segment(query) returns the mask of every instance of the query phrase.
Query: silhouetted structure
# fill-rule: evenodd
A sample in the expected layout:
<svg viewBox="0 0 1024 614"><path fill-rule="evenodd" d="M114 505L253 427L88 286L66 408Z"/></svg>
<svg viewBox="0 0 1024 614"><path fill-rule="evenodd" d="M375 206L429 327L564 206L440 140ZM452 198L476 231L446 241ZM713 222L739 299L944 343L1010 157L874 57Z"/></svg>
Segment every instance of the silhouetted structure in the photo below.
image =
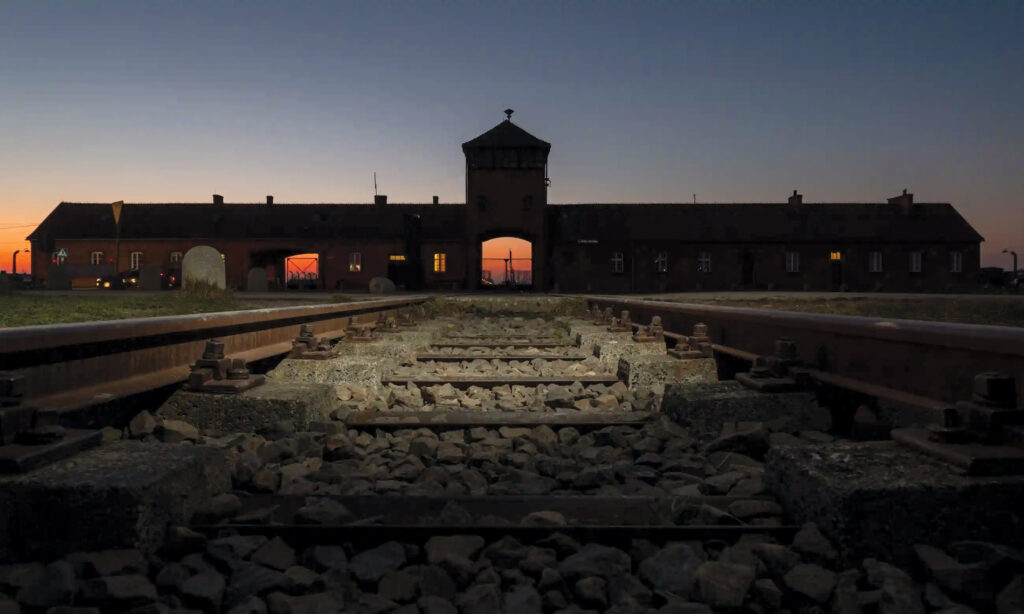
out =
<svg viewBox="0 0 1024 614"><path fill-rule="evenodd" d="M299 253L318 253L320 288L365 288L374 276L388 276L407 288L480 288L482 242L498 236L514 236L531 241L534 288L602 292L678 291L699 289L952 290L972 285L979 266L981 237L949 203L916 203L907 191L883 203L805 203L796 190L786 203L549 204L547 200L549 144L512 123L510 110L508 119L462 146L466 161L466 203L394 204L381 194L370 204L275 204L271 195L261 204L228 204L217 194L212 203L160 204L124 204L120 222L120 259L122 270L156 263L173 272L182 254L197 244L209 244L224 253L229 284L243 289L250 267L264 267L283 278L284 258ZM48 278L97 277L113 268L116 230L110 203L61 203L30 236L34 275L44 284ZM50 276L52 265L65 269Z"/></svg>

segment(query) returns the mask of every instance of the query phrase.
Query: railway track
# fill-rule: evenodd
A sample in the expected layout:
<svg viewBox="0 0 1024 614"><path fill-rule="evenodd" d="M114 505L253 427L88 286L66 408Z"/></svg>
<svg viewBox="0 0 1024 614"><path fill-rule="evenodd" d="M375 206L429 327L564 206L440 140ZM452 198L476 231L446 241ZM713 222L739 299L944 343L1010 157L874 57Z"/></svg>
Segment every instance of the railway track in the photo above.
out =
<svg viewBox="0 0 1024 614"><path fill-rule="evenodd" d="M666 411L675 390L737 393L717 377L745 370L767 353L755 344L738 348L722 328L706 337L667 332L652 343L643 324L609 329L585 315L452 318L427 305L416 325L388 323L378 314L421 304L417 300L360 305L332 313L280 315L279 322L225 321L195 330L233 332L239 337L224 354L250 357L292 353L266 377L239 394L176 393L159 411L136 414L122 432L132 450L215 449L228 462L216 481L226 487L202 490L178 484L192 500L168 534L138 545L148 559L130 550L100 550L70 562L73 590L52 581L64 568L36 567L22 580L0 572L0 591L35 609L74 602L113 612L148 604L226 612L580 612L700 612L864 608L903 598L901 611L925 611L943 598L977 607L994 602L996 589L941 587L929 597L909 572L874 561L855 564L814 525L794 521L789 502L776 497L766 480L770 449L822 450L847 444L824 432L778 420L777 411L803 408L812 393L786 388L729 399L783 399L755 421L723 412L713 428ZM861 399L871 392L931 411L942 409L943 401L796 363L769 378L834 387ZM268 401L282 410L244 432L202 426L226 411L259 414ZM303 346L277 340L312 319L324 340ZM86 387L28 398L67 400L65 411L79 410L93 389ZM673 345L695 363L720 363L676 383L681 360L665 353ZM1005 574L1017 564L1009 554L991 585L1014 588ZM202 335L194 332L174 341L195 351ZM171 367L133 377L166 380ZM174 403L190 394L207 400L201 405ZM316 399L325 389L333 395L327 409ZM588 334L594 340L592 356L583 351ZM280 390L301 390L287 399L288 414ZM843 564L864 570L842 574ZM260 347L245 336L263 336Z"/></svg>

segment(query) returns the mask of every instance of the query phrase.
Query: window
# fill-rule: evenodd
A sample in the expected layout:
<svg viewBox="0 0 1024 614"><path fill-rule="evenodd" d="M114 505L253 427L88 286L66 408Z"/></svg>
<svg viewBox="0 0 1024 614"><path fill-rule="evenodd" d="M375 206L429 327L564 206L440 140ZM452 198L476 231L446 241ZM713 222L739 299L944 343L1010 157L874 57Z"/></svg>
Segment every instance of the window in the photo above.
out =
<svg viewBox="0 0 1024 614"><path fill-rule="evenodd" d="M169 260L172 264L176 264L181 263L183 255L181 251L175 251L170 253Z"/></svg>
<svg viewBox="0 0 1024 614"><path fill-rule="evenodd" d="M883 269L882 262L882 251L869 251L869 262L868 264L869 272L874 273L881 273Z"/></svg>
<svg viewBox="0 0 1024 614"><path fill-rule="evenodd" d="M667 252L662 251L658 253L655 261L656 265L656 271L659 273L667 273L668 267L668 259Z"/></svg>
<svg viewBox="0 0 1024 614"><path fill-rule="evenodd" d="M702 251L699 253L698 264L698 272L707 273L711 273L711 252L707 251Z"/></svg>
<svg viewBox="0 0 1024 614"><path fill-rule="evenodd" d="M624 258L622 252L613 252L611 260L612 264L612 273L622 273L624 270Z"/></svg>
<svg viewBox="0 0 1024 614"><path fill-rule="evenodd" d="M911 251L910 256L909 271L912 273L922 273L922 263L923 255L921 251Z"/></svg>
<svg viewBox="0 0 1024 614"><path fill-rule="evenodd" d="M104 252L100 251L93 251L90 255L90 264L94 265L98 265L103 263Z"/></svg>
<svg viewBox="0 0 1024 614"><path fill-rule="evenodd" d="M962 252L958 251L951 251L950 254L950 272L955 273L962 273Z"/></svg>
<svg viewBox="0 0 1024 614"><path fill-rule="evenodd" d="M405 262L406 258L405 254L389 254L389 262Z"/></svg>
<svg viewBox="0 0 1024 614"><path fill-rule="evenodd" d="M523 198L523 210L528 211L532 210L533 204L533 196L527 196Z"/></svg>
<svg viewBox="0 0 1024 614"><path fill-rule="evenodd" d="M837 250L835 250L830 252L829 259L833 262L837 262L841 261L841 252Z"/></svg>
<svg viewBox="0 0 1024 614"><path fill-rule="evenodd" d="M361 272L361 252L353 252L349 253L348 262L348 268L349 272Z"/></svg>
<svg viewBox="0 0 1024 614"><path fill-rule="evenodd" d="M141 267L143 256L143 252L139 251L135 251L130 253L130 269L137 269Z"/></svg>
<svg viewBox="0 0 1024 614"><path fill-rule="evenodd" d="M793 251L788 251L786 254L786 273L799 273L800 269L800 256L799 252Z"/></svg>
<svg viewBox="0 0 1024 614"><path fill-rule="evenodd" d="M446 272L446 253L440 252L442 253L433 253L433 271L436 273L441 273Z"/></svg>

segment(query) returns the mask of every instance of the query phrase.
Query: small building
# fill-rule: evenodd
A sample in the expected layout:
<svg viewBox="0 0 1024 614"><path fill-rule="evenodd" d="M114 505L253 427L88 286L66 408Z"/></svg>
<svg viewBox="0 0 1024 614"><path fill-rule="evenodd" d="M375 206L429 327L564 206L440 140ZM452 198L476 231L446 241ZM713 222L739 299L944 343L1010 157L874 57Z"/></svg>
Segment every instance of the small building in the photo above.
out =
<svg viewBox="0 0 1024 614"><path fill-rule="evenodd" d="M466 203L389 203L384 195L367 204L279 204L269 196L264 204L227 203L218 194L208 203L124 203L117 225L110 203L60 203L29 237L36 283L46 286L51 267L68 267L62 278L95 276L158 264L165 272L178 270L183 254L195 245L210 245L223 253L229 286L244 290L250 268L266 268L272 287L287 287L286 259L299 253L316 259L315 274L305 273L303 282L321 289L366 289L372 277L389 277L407 289L473 289L490 286L482 266L486 242L503 236L530 242L529 276L535 289L575 292L647 292L744 289L882 291L948 291L973 286L980 266L980 236L950 203L918 203L906 192L878 203L806 203L796 191L783 202L745 203L674 203L556 204L547 202L549 144L512 123L510 109L506 120L462 146L466 162Z"/></svg>

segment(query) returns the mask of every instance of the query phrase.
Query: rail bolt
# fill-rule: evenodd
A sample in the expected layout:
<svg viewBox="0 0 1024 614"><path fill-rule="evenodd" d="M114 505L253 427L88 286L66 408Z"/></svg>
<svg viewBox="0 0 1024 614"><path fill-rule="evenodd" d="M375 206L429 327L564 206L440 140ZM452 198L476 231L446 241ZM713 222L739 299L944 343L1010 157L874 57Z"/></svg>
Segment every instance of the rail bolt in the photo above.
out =
<svg viewBox="0 0 1024 614"><path fill-rule="evenodd" d="M23 375L10 372L0 372L0 397L20 397L24 395L26 388L25 379Z"/></svg>
<svg viewBox="0 0 1024 614"><path fill-rule="evenodd" d="M621 318L621 322L625 323L630 322L630 314L628 310L622 310L620 320Z"/></svg>
<svg viewBox="0 0 1024 614"><path fill-rule="evenodd" d="M776 340L775 345L775 357L781 360L788 361L795 361L797 358L797 354L795 342L791 339L786 337L783 337Z"/></svg>
<svg viewBox="0 0 1024 614"><path fill-rule="evenodd" d="M708 328L706 324L702 323L696 323L693 328L693 337L708 337Z"/></svg>
<svg viewBox="0 0 1024 614"><path fill-rule="evenodd" d="M224 358L225 348L224 342L218 339L212 339L207 341L202 358L205 360L216 360Z"/></svg>
<svg viewBox="0 0 1024 614"><path fill-rule="evenodd" d="M231 366L228 371L227 378L231 380L244 380L249 378L249 372L246 366L245 360L240 358L236 358L231 361Z"/></svg>
<svg viewBox="0 0 1024 614"><path fill-rule="evenodd" d="M1001 372L985 372L975 375L972 400L976 403L990 407L1007 408L1012 408L1016 406L1016 385L1014 376Z"/></svg>
<svg viewBox="0 0 1024 614"><path fill-rule="evenodd" d="M311 324L306 323L300 325L300 329L299 336L302 337L314 337L314 332L313 328Z"/></svg>

